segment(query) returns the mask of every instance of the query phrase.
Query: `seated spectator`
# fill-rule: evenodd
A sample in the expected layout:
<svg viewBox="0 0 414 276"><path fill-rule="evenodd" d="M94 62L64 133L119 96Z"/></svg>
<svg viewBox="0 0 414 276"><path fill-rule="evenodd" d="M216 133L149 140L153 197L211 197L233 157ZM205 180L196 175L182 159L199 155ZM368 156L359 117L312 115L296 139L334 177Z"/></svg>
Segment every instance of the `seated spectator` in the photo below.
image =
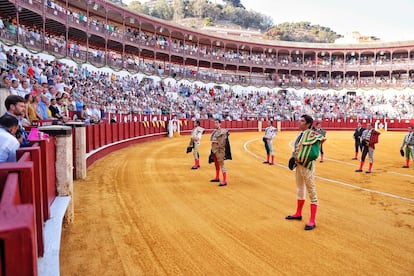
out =
<svg viewBox="0 0 414 276"><path fill-rule="evenodd" d="M11 115L5 114L0 119L0 140L2 141L0 144L0 163L9 162L16 162L16 150L20 147L20 143L16 138L16 136L19 126L17 118Z"/></svg>
<svg viewBox="0 0 414 276"><path fill-rule="evenodd" d="M29 87L28 81L25 79L21 81L20 82L19 86L17 90L18 90L18 95L22 97L24 97L31 92L31 89Z"/></svg>
<svg viewBox="0 0 414 276"><path fill-rule="evenodd" d="M84 105L82 109L80 119L85 122L85 125L89 125L91 124L90 117L90 112L86 105Z"/></svg>
<svg viewBox="0 0 414 276"><path fill-rule="evenodd" d="M3 44L0 50L0 65L1 67L5 67L7 63L7 57L5 53L4 47Z"/></svg>
<svg viewBox="0 0 414 276"><path fill-rule="evenodd" d="M30 94L26 94L24 98L26 102L25 101L26 107L26 112L25 117L29 122L30 124L33 120L37 120L38 119L34 108L33 107L32 102L33 104L33 96Z"/></svg>
<svg viewBox="0 0 414 276"><path fill-rule="evenodd" d="M0 87L3 88L10 88L11 86L11 81L9 77L7 76L9 75L5 75L3 76L2 74L2 82L0 83Z"/></svg>
<svg viewBox="0 0 414 276"><path fill-rule="evenodd" d="M16 137L20 143L22 147L26 147L31 145L30 144L27 139L27 134L24 127L24 119L26 112L26 108L25 99L19 96L15 95L11 95L6 98L5 103L4 103L7 111L6 111L5 115L10 115L14 117L18 120L18 131L16 135Z"/></svg>
<svg viewBox="0 0 414 276"><path fill-rule="evenodd" d="M14 79L11 81L10 92L13 95L17 95L23 97L24 97L24 95L20 95L18 90L19 86L19 81L16 79Z"/></svg>
<svg viewBox="0 0 414 276"><path fill-rule="evenodd" d="M51 100L51 104L49 107L50 112L51 110L51 115L52 117L57 119L61 122L67 122L69 119L69 117L65 116L65 114L62 109L63 108L62 103L62 98L56 98L58 99L53 99Z"/></svg>
<svg viewBox="0 0 414 276"><path fill-rule="evenodd" d="M92 104L91 107L91 122L94 123L99 123L101 119L101 113L99 109L97 108L96 104Z"/></svg>
<svg viewBox="0 0 414 276"><path fill-rule="evenodd" d="M51 112L51 115L52 117L57 119L60 120L62 119L62 114L61 116L58 106L57 108L57 103L56 99L52 98L51 101L49 108Z"/></svg>
<svg viewBox="0 0 414 276"><path fill-rule="evenodd" d="M45 95L41 95L40 97L40 101L38 104L38 110L40 113L43 120L49 119L50 118L49 113L50 113L49 106L49 100Z"/></svg>
<svg viewBox="0 0 414 276"><path fill-rule="evenodd" d="M33 98L32 105L31 103L33 110L34 108L35 113L35 117L30 117L31 121L36 120L43 120L42 113L41 115L41 110L39 104L39 103L41 100L41 96L39 95L34 95Z"/></svg>

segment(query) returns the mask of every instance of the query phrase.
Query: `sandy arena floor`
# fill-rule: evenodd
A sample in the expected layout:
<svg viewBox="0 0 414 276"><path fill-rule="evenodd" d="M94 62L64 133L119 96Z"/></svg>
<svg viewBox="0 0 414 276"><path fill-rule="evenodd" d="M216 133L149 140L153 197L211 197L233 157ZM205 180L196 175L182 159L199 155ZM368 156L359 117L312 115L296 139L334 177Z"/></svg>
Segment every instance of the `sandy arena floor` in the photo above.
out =
<svg viewBox="0 0 414 276"><path fill-rule="evenodd" d="M326 161L316 166L317 188L320 204L317 216L317 227L312 231L302 230L309 217L309 201L305 204L303 221L287 221L283 217L294 212L296 205L294 173L286 167L296 132L280 132L274 142L276 155L275 166L264 165L265 152L261 138L263 133L232 133L230 137L234 160L225 162L228 169L228 187L220 187L208 181L214 177L214 165L206 163L210 147L208 134L204 135L201 147L201 169L190 170L193 163L192 155L184 153L190 137L168 138L137 145L112 153L91 166L86 180L75 182L75 223L63 229L60 258L62 275L297 275L414 275L414 164L408 169L403 169L404 159L398 154L404 132L383 133L377 146L373 174L356 173L359 161L351 160L353 153L352 132L328 132L328 140L324 145Z"/></svg>

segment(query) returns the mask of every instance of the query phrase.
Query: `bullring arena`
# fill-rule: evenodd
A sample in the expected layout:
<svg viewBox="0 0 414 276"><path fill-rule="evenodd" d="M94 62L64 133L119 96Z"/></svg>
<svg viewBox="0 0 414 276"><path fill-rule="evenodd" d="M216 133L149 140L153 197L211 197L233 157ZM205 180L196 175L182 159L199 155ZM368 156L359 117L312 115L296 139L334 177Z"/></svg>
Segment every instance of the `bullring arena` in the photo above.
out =
<svg viewBox="0 0 414 276"><path fill-rule="evenodd" d="M36 116L33 120L25 113L27 131L38 131L28 146L17 150L17 162L0 163L0 276L29 275L292 275L303 273L314 275L414 275L414 162L404 169L405 159L398 154L409 125L414 125L414 41L382 42L355 44L322 44L264 41L213 35L188 29L137 13L103 0L81 1L0 0L0 114L5 112L4 99L11 94L28 97L24 107L36 106L56 98L64 102L57 104L64 119ZM301 114L309 114L328 131L325 148L325 162L316 164L316 184L320 203L314 231L303 231L309 216L309 201L305 205L302 222L284 220L296 207L295 175L287 167ZM228 186L220 187L210 181L214 176L214 166L206 163L210 150L209 136L213 128L213 118L223 119L223 127L229 129L233 160L225 161L228 169ZM381 133L375 151L373 173L355 173L360 161L355 160L352 135L357 122L374 123ZM264 165L265 155L260 124L270 120L279 121L280 129L275 140L275 165ZM185 152L194 122L199 119L206 130L201 143L201 168L192 171L193 157ZM181 133L168 138L168 124L173 121L180 123Z"/></svg>
<svg viewBox="0 0 414 276"><path fill-rule="evenodd" d="M348 275L411 275L414 270L414 234L414 170L401 168L403 161L398 152L403 132L382 132L375 154L374 171L371 175L353 172L358 166L358 161L353 160L353 131L328 131L328 139L325 145L326 161L316 165L317 187L320 203L316 229L311 232L303 231L305 222L287 221L283 217L295 210L295 174L286 167L296 131L281 131L275 140L276 166L264 165L265 153L261 138L263 133L256 132L232 132L230 136L233 160L227 162L229 178L227 187L218 187L209 181L214 175L214 165L206 163L210 148L207 134L203 137L201 149L201 169L191 171L192 157L184 153L189 137L166 138L132 146L108 155L90 166L87 180L75 182L76 222L63 230L61 257L61 275L89 275L94 274L117 275L272 275L308 273L312 275L330 275L337 273ZM306 205L304 216L308 219L309 211Z"/></svg>

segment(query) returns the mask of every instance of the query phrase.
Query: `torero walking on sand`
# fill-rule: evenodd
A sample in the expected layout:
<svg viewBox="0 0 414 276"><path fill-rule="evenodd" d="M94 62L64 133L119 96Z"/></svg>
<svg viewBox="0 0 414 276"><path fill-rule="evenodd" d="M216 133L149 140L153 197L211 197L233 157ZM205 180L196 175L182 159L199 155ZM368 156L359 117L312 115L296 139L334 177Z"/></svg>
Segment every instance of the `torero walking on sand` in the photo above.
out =
<svg viewBox="0 0 414 276"><path fill-rule="evenodd" d="M296 165L297 204L297 209L295 213L286 217L287 220L302 220L302 211L305 201L307 190L310 200L310 207L311 213L309 222L305 226L304 230L313 230L316 226L315 222L318 202L315 183L314 179L315 175L315 159L318 158L320 150L320 143L324 138L324 137L311 129L314 120L308 115L302 115L299 124L299 130L301 131L296 138L291 159L295 161ZM293 165L290 169L294 169Z"/></svg>
<svg viewBox="0 0 414 276"><path fill-rule="evenodd" d="M265 162L262 163L272 165L274 164L274 155L273 140L276 136L277 132L277 128L274 125L274 121L268 121L268 127L265 128L265 133L263 139L263 140L267 155L267 158Z"/></svg>
<svg viewBox="0 0 414 276"><path fill-rule="evenodd" d="M413 128L412 126L408 126L408 132L405 136L402 143L400 150L403 157L405 156L406 162L406 164L402 167L405 168L409 168L410 158L414 160L414 133Z"/></svg>
<svg viewBox="0 0 414 276"><path fill-rule="evenodd" d="M215 126L215 130L212 132L210 140L211 142L211 152L214 162L215 166L216 174L215 178L210 181L212 182L220 182L219 186L227 186L227 171L224 162L226 158L226 146L228 135L228 130L221 128L221 122L218 118L214 122ZM220 171L221 168L223 179L221 183L219 177Z"/></svg>
<svg viewBox="0 0 414 276"><path fill-rule="evenodd" d="M200 121L197 120L195 124L196 124L192 131L190 141L188 148L192 149L193 150L194 162L195 162L191 169L196 169L200 168L200 157L199 152L200 142L205 129L200 126Z"/></svg>
<svg viewBox="0 0 414 276"><path fill-rule="evenodd" d="M374 161L374 156L375 146L378 142L378 138L380 134L379 132L372 128L372 124L371 123L367 123L366 128L363 132L361 138L361 144L363 145L361 159L359 169L355 170L355 172L362 172L366 157L368 154L369 160L369 165L368 169L365 173L371 174Z"/></svg>

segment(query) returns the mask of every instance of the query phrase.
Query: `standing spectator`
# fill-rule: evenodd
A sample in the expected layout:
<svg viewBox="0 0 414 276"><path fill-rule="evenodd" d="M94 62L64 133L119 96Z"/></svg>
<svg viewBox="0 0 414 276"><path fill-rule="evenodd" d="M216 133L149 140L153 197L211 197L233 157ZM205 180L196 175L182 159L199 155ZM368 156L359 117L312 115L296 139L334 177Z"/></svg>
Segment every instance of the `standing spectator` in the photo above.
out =
<svg viewBox="0 0 414 276"><path fill-rule="evenodd" d="M358 152L361 151L362 153L362 149L361 138L362 134L365 129L363 128L361 123L359 122L358 121L358 125L353 135L355 142L355 155L353 159L351 160L357 160L358 158Z"/></svg>
<svg viewBox="0 0 414 276"><path fill-rule="evenodd" d="M292 157L295 161L296 165L297 204L297 210L293 215L289 215L284 219L291 220L302 220L302 211L305 201L306 196L305 193L307 191L311 202L310 207L311 213L309 223L305 225L305 230L311 230L316 227L316 223L315 223L318 201L314 179L315 177L315 169L314 160L318 157L320 149L320 141L323 140L323 136L312 130L313 119L308 115L302 115L299 124L299 130L301 131L296 138L293 150Z"/></svg>
<svg viewBox="0 0 414 276"><path fill-rule="evenodd" d="M276 137L277 133L277 129L274 125L274 121L269 120L271 121L268 121L268 125L265 129L265 131L263 139L265 149L267 154L267 158L265 162L262 162L265 164L274 165L274 156L273 139ZM271 156L271 160L270 162L270 158Z"/></svg>
<svg viewBox="0 0 414 276"><path fill-rule="evenodd" d="M355 172L362 172L362 170L365 160L367 154L368 154L370 163L369 162L369 167L366 173L371 173L373 165L374 159L375 144L378 143L378 136L381 134L372 128L372 124L371 123L367 123L366 127L367 127L363 132L361 138L361 142L363 147L362 150L360 165L359 169L355 170Z"/></svg>
<svg viewBox="0 0 414 276"><path fill-rule="evenodd" d="M0 144L0 163L7 162L16 162L16 150L21 146L16 138L16 133L19 127L17 118L8 114L4 114L0 119L0 140L2 141Z"/></svg>
<svg viewBox="0 0 414 276"><path fill-rule="evenodd" d="M325 130L321 127L321 123L319 122L317 122L315 127L315 131L320 134L323 138L320 142L320 161L321 163L324 162L324 156L323 145L326 140L326 130Z"/></svg>
<svg viewBox="0 0 414 276"><path fill-rule="evenodd" d="M204 132L204 127L203 129L200 125L200 121L197 120L196 123L196 127L193 128L191 135L189 146L190 147L193 149L193 154L195 162L191 169L196 169L200 168L200 162L199 157L200 159L199 151L200 143L202 136L202 135Z"/></svg>
<svg viewBox="0 0 414 276"><path fill-rule="evenodd" d="M401 150L404 154L405 152L406 164L402 167L405 168L409 168L410 156L414 161L414 136L413 127L409 125L408 130L409 132L406 134L403 140L401 147Z"/></svg>
<svg viewBox="0 0 414 276"><path fill-rule="evenodd" d="M210 140L211 142L211 150L212 158L215 164L216 173L216 177L209 182L219 182L219 186L227 186L227 170L225 166L224 161L226 158L226 147L227 139L229 134L227 129L221 128L221 119L215 119L214 124L216 129L212 132ZM219 176L221 168L223 179L221 183Z"/></svg>

